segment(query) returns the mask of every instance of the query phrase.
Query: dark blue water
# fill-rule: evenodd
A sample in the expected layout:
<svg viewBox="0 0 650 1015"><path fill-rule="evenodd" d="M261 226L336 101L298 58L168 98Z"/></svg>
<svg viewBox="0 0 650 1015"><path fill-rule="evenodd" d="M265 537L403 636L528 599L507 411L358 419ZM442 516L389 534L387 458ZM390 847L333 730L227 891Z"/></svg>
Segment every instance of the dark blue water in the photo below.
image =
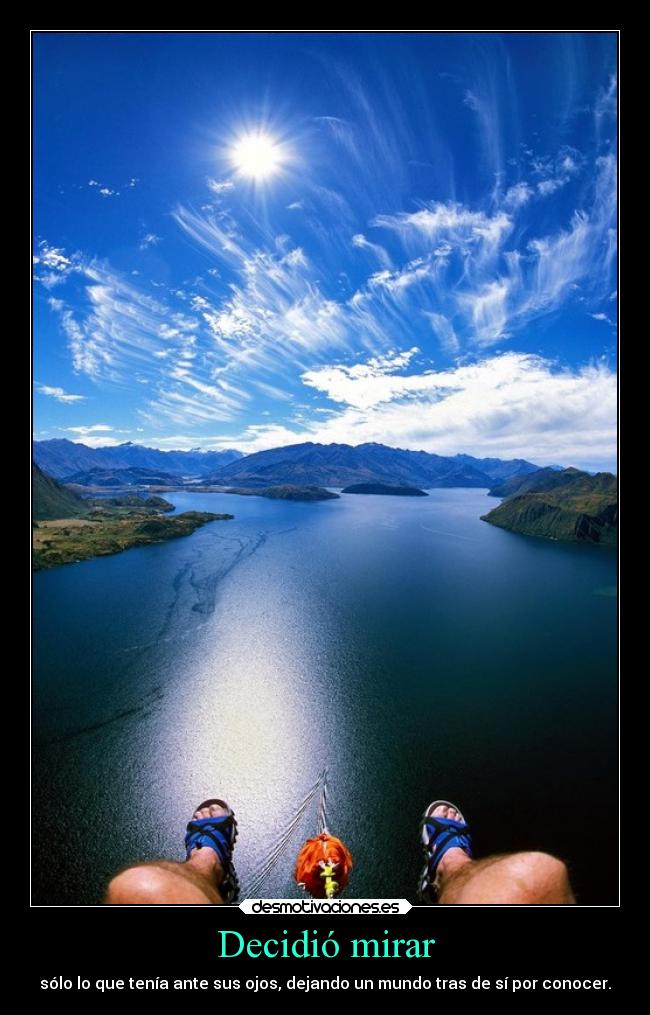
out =
<svg viewBox="0 0 650 1015"><path fill-rule="evenodd" d="M95 904L112 872L131 861L162 856L181 858L184 827L195 805L208 796L225 796L240 819L237 866L245 889L323 765L328 765L330 827L348 843L356 862L348 896L414 897L421 860L417 824L426 805L437 796L458 801L474 829L477 855L520 849L550 850L568 861L581 903L614 903L617 898L617 771L616 560L612 551L516 536L479 521L496 502L477 490L434 490L428 498L401 499L349 495L335 501L306 504L224 495L170 494L178 508L233 512L235 521L212 523L189 537L35 575L34 785L34 902ZM264 889L267 897L299 895L290 877L296 847L315 830L316 813L310 814Z"/></svg>

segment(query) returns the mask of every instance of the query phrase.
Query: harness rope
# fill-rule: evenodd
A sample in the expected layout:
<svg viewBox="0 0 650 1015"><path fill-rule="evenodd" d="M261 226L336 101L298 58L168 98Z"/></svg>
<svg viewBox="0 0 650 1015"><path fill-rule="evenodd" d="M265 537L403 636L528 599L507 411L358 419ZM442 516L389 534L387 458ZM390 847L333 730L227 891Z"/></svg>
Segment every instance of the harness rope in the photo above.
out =
<svg viewBox="0 0 650 1015"><path fill-rule="evenodd" d="M327 769L325 768L322 773L321 792L319 803L317 821L317 834L328 834L327 819Z"/></svg>
<svg viewBox="0 0 650 1015"><path fill-rule="evenodd" d="M269 852L264 863L252 880L247 891L248 897L253 898L260 895L260 888L274 868L282 855L288 848L294 833L298 825L316 796L320 792L317 825L319 832L326 832L327 769L323 768L316 781L298 806L289 821L285 829L280 835Z"/></svg>
<svg viewBox="0 0 650 1015"><path fill-rule="evenodd" d="M264 862L250 883L247 893L249 898L259 897L264 883L290 845L297 828L318 795L316 824L318 834L305 842L298 855L294 875L297 883L314 897L332 899L341 892L347 884L352 865L352 856L342 841L329 833L327 811L328 783L328 770L324 768L316 781L296 809L269 852Z"/></svg>

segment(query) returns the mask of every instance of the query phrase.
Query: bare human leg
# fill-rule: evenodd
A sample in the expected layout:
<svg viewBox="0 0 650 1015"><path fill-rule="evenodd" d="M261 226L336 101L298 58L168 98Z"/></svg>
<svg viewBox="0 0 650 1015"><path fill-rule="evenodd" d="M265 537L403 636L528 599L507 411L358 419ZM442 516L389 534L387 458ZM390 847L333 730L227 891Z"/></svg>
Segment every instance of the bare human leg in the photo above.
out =
<svg viewBox="0 0 650 1015"><path fill-rule="evenodd" d="M436 879L438 903L444 905L502 904L539 905L559 905L574 904L575 900L565 864L557 858L543 852L524 852L489 857L481 860L473 860L462 848L452 847L442 856L437 868ZM440 805L431 812L433 816L462 822L463 818L453 806Z"/></svg>
<svg viewBox="0 0 650 1015"><path fill-rule="evenodd" d="M109 883L104 902L109 905L219 905L225 903L219 889L224 877L223 867L217 854L212 848L195 848L185 862L161 860L130 867L119 873ZM193 819L200 819L225 815L229 812L217 804L212 804L194 812Z"/></svg>

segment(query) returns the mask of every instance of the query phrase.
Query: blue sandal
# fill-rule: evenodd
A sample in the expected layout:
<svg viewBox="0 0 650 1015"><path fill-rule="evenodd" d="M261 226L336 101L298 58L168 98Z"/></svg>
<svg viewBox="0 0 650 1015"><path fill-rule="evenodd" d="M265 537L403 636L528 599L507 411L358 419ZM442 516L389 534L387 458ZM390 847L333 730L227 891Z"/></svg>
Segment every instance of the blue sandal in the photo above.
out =
<svg viewBox="0 0 650 1015"><path fill-rule="evenodd" d="M237 900L239 885L232 860L232 854L237 836L237 824L234 813L225 801L218 799L209 799L200 804L195 810L200 810L215 804L225 809L228 814L190 820L184 842L189 860L192 850L206 847L214 850L220 861L223 871L223 879L218 889L225 903L232 904Z"/></svg>
<svg viewBox="0 0 650 1015"><path fill-rule="evenodd" d="M439 887L437 872L439 863L450 848L461 848L471 859L472 855L470 830L460 810L455 804L445 800L435 800L427 809L421 822L421 832L426 858L426 865L422 874L420 885L420 895L425 903L430 904L437 902ZM431 815L438 806L450 806L458 812L460 821Z"/></svg>

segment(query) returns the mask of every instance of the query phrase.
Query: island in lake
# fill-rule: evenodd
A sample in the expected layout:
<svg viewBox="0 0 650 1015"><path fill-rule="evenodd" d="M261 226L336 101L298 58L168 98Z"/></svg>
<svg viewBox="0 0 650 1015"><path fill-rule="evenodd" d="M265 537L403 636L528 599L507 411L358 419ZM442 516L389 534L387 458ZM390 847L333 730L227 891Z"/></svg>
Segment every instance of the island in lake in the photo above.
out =
<svg viewBox="0 0 650 1015"><path fill-rule="evenodd" d="M598 543L608 545L616 545L618 513L616 477L610 473L590 474L574 468L559 470L545 467L532 474L514 476L490 490L490 494L505 497L501 504L481 518L489 523L517 533L566 541Z"/></svg>
<svg viewBox="0 0 650 1015"><path fill-rule="evenodd" d="M226 493L247 496L259 496L273 499L312 502L339 498L339 494L318 486L309 485L305 486L285 484L263 488L239 487L226 488L222 491Z"/></svg>
<svg viewBox="0 0 650 1015"><path fill-rule="evenodd" d="M155 543L190 534L203 525L212 521L233 519L233 515L191 511L165 518L166 513L174 510L174 506L159 496L142 498L131 495L121 497L85 499L66 489L33 465L33 569L39 570L94 557L117 553L132 547Z"/></svg>
<svg viewBox="0 0 650 1015"><path fill-rule="evenodd" d="M428 496L426 492L416 487L412 487L404 485L394 485L382 483L356 483L343 488L342 493L357 494L366 494L419 497Z"/></svg>

